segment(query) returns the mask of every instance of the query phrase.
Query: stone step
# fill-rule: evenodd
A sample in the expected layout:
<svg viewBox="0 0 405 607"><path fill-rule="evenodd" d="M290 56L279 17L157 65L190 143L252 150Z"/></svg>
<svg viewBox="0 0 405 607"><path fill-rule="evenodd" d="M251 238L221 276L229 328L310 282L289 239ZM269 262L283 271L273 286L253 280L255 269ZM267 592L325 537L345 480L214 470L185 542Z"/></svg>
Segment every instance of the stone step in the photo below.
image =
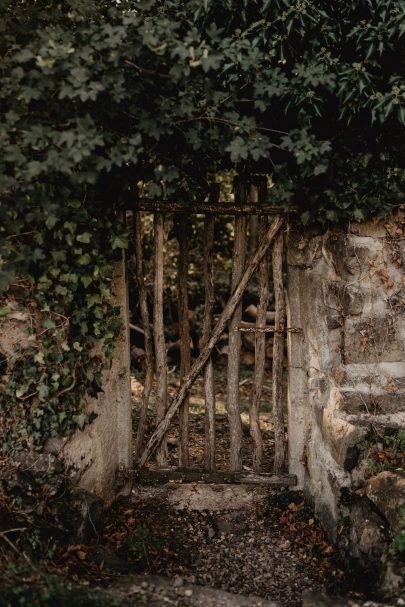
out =
<svg viewBox="0 0 405 607"><path fill-rule="evenodd" d="M405 389L397 389L394 385L392 389L397 391L389 392L383 389L363 384L358 384L354 387L348 386L341 387L339 392L338 409L352 415L354 414L383 415L405 412Z"/></svg>
<svg viewBox="0 0 405 607"><path fill-rule="evenodd" d="M297 479L295 475L285 474L263 473L256 473L250 470L244 470L240 472L218 471L210 472L202 469L192 468L168 467L166 468L139 468L128 472L132 472L134 482L148 485L164 484L168 482L193 483L221 484L252 485L279 486L289 487L297 485Z"/></svg>
<svg viewBox="0 0 405 607"><path fill-rule="evenodd" d="M278 603L254 596L237 595L224 591L192 584L186 584L179 578L173 580L160 576L140 576L132 575L123 577L114 587L113 592L116 597L130 596L135 598L143 599L147 605L171 605L185 607L281 607Z"/></svg>
<svg viewBox="0 0 405 607"><path fill-rule="evenodd" d="M384 362L384 363L352 364L343 365L334 370L334 376L337 386L331 393L331 406L339 411L343 411L351 415L360 414L379 416L405 412L405 362Z"/></svg>
<svg viewBox="0 0 405 607"><path fill-rule="evenodd" d="M329 596L324 594L310 591L307 591L303 593L302 607L391 607L390 605L367 600L366 602ZM401 603L397 604L401 606Z"/></svg>
<svg viewBox="0 0 405 607"><path fill-rule="evenodd" d="M378 363L356 363L343 365L334 371L335 380L339 386L349 386L364 385L368 387L387 389L391 389L394 387L398 389L405 389L405 362L382 362Z"/></svg>
<svg viewBox="0 0 405 607"><path fill-rule="evenodd" d="M348 423L354 426L363 427L374 427L382 430L386 429L399 430L405 428L405 413L403 412L391 414L383 414L377 415L364 413L360 414L350 414L342 411L340 412L336 412L335 417Z"/></svg>

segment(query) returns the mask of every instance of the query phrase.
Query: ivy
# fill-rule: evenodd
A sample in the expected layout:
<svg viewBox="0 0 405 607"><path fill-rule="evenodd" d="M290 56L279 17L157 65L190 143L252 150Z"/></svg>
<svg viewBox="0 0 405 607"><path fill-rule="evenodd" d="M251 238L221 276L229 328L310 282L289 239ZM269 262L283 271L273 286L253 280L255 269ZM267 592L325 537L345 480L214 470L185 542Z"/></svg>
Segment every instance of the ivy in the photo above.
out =
<svg viewBox="0 0 405 607"><path fill-rule="evenodd" d="M30 314L30 327L25 342L16 346L13 358L8 361L9 377L0 395L0 407L7 436L3 440L3 449L15 447L17 435L22 439L29 437L39 446L52 436L71 434L77 427L81 429L93 418L82 412L82 396L96 396L101 388L102 375L106 361L112 352L114 341L120 330L119 308L111 306L111 288L116 252L127 246L125 232L114 234L113 224L105 218L101 220L89 216L88 211L76 201L67 201L64 206L54 210L44 223L30 224L31 232L25 236L24 250L34 247L42 263L32 260L26 262L25 275L9 286L7 293L8 306L1 308L0 315L6 318L21 307ZM16 245L8 244L11 256Z"/></svg>
<svg viewBox="0 0 405 607"><path fill-rule="evenodd" d="M219 174L237 168L240 173L271 173L274 185L269 194L275 204L298 206L301 222L327 224L351 220L359 221L387 212L403 202L404 172L398 161L404 155L402 130L405 120L405 87L402 74L404 5L401 0L371 0L327 2L323 0L140 0L66 0L57 3L46 0L0 0L0 294L0 316L7 319L7 309L29 308L33 324L28 346L16 354L0 397L0 410L14 428L11 417L24 418L24 432L40 444L53 434L68 434L88 421L79 407L82 396L98 394L105 357L110 356L118 329L117 312L111 305L111 281L114 262L127 244L127 237L118 219L142 186L147 195L192 201L207 195L207 184Z"/></svg>

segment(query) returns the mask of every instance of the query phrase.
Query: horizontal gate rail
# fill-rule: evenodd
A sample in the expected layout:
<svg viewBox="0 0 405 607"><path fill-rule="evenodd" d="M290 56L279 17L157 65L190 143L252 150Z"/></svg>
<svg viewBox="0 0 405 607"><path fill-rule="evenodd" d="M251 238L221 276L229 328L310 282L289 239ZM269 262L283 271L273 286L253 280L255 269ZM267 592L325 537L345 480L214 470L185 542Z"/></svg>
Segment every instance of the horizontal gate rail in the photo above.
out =
<svg viewBox="0 0 405 607"><path fill-rule="evenodd" d="M132 206L128 206L128 210L148 212L151 213L183 213L187 215L194 214L233 215L256 215L260 216L269 215L284 215L296 212L295 206L287 211L286 209L267 204L263 204L259 205L256 203L236 204L224 202L213 203L195 202L191 203L162 201L147 199L139 199L134 202Z"/></svg>
<svg viewBox="0 0 405 607"><path fill-rule="evenodd" d="M132 473L133 481L144 484L162 484L172 481L176 481L184 483L230 484L250 484L280 486L295 486L297 483L297 476L288 474L257 473L249 471L236 472L216 471L209 471L197 469L172 467L174 468L161 468L157 469L139 468L125 473Z"/></svg>

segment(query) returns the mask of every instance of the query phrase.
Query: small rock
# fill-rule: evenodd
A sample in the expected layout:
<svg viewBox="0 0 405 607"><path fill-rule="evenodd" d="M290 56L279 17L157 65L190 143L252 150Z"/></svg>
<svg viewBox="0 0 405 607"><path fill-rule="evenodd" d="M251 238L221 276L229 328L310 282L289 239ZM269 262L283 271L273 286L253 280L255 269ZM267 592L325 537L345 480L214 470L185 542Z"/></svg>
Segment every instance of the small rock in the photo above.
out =
<svg viewBox="0 0 405 607"><path fill-rule="evenodd" d="M191 589L186 589L184 593L184 596L189 597L191 597L193 594L193 590Z"/></svg>
<svg viewBox="0 0 405 607"><path fill-rule="evenodd" d="M103 503L102 499L93 494L83 490L75 490L69 495L65 496L55 504L59 520L70 534L72 541L79 543L87 543L90 539L96 535L98 526L100 525L103 508Z"/></svg>
<svg viewBox="0 0 405 607"><path fill-rule="evenodd" d="M208 536L211 541L214 536L215 538L215 531L214 527L209 526L208 529Z"/></svg>
<svg viewBox="0 0 405 607"><path fill-rule="evenodd" d="M173 585L176 588L181 587L183 585L184 581L182 577L178 576L174 578Z"/></svg>
<svg viewBox="0 0 405 607"><path fill-rule="evenodd" d="M88 562L92 562L98 565L102 564L108 569L113 569L120 572L127 572L131 570L131 566L128 562L121 558L116 555L105 547L100 545L98 545L91 549L90 549L86 556ZM78 553L79 559L80 557L80 553Z"/></svg>
<svg viewBox="0 0 405 607"><path fill-rule="evenodd" d="M366 495L377 507L384 515L390 524L391 529L394 533L398 527L401 517L400 510L400 506L405 503L405 478L403 474L402 475L387 471L384 471L369 479L366 489Z"/></svg>

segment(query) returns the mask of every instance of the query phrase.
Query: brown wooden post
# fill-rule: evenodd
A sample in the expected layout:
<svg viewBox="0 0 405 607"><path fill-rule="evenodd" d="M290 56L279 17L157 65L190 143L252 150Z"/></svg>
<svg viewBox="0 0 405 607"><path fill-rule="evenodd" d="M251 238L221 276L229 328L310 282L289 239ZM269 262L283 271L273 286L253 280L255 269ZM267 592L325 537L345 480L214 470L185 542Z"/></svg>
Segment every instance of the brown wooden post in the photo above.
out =
<svg viewBox="0 0 405 607"><path fill-rule="evenodd" d="M189 373L191 361L188 298L188 287L187 283L188 277L189 253L188 228L188 222L186 216L182 215L177 222L177 234L179 246L178 269L178 312L180 344L180 382L182 382L185 376ZM182 467L187 467L189 463L189 394L188 394L179 410L179 465Z"/></svg>
<svg viewBox="0 0 405 607"><path fill-rule="evenodd" d="M242 316L242 299L237 306L231 319L229 325L227 384L227 411L229 423L230 441L230 471L237 471L242 469L242 425L239 407L239 390L240 368L241 336L238 329ZM243 273L246 251L246 240L247 220L245 216L235 216L234 231L234 244L232 270L231 290L233 293ZM237 204L243 205L248 202L247 186L239 177L235 182L235 200Z"/></svg>
<svg viewBox="0 0 405 607"><path fill-rule="evenodd" d="M166 434L169 424L184 400L190 388L205 365L218 341L223 333L228 322L233 315L235 309L241 300L248 283L274 238L284 223L284 218L281 216L276 216L260 242L256 252L249 262L238 285L231 296L222 312L206 345L201 351L199 356L192 366L189 373L178 390L171 402L164 418L158 425L152 435L141 456L139 465L143 466L162 442Z"/></svg>
<svg viewBox="0 0 405 607"><path fill-rule="evenodd" d="M137 287L138 289L140 314L144 330L146 371L144 387L143 391L135 450L135 460L139 457L142 447L146 429L148 408L150 396L152 388L154 372L153 365L153 337L151 329L147 300L147 290L145 285L143 263L142 230L141 213L136 211L133 215L133 223L135 247L135 271Z"/></svg>
<svg viewBox="0 0 405 607"><path fill-rule="evenodd" d="M165 417L167 405L167 358L164 329L163 304L164 272L164 217L162 213L158 213L154 215L154 270L155 274L154 281L154 316L153 320L154 328L154 335L156 366L156 417L157 425L159 425ZM167 462L167 448L165 439L162 436L156 455L156 462L158 466L165 466Z"/></svg>
<svg viewBox="0 0 405 607"><path fill-rule="evenodd" d="M283 250L284 234L281 230L275 240L273 248L272 267L273 265L273 277L275 300L275 328L273 348L272 389L272 400L274 427L275 443L275 452L274 469L275 473L279 473L284 470L286 453L285 444L285 437L283 407L283 366L286 322L285 315L285 303L283 281Z"/></svg>
<svg viewBox="0 0 405 607"><path fill-rule="evenodd" d="M206 215L204 221L204 281L205 293L204 312L202 330L202 336L200 344L202 350L208 342L212 328L213 316L213 310L215 301L214 292L214 262L213 258L214 246L214 241L215 219L213 215ZM216 441L215 418L215 402L214 369L211 355L205 365L204 372L205 412L205 433L204 462L206 470L213 471L215 468L215 455ZM219 197L219 185L215 183L211 190L210 203L215 203Z"/></svg>
<svg viewBox="0 0 405 607"><path fill-rule="evenodd" d="M260 428L260 402L262 393L265 367L266 353L266 333L264 330L266 328L267 312L269 297L269 278L268 274L269 270L267 256L265 255L259 265L259 303L257 309L256 324L256 328L262 330L255 332L255 366L254 381L251 402L249 411L250 427L250 432L253 442L253 471L260 472L262 464L263 454L263 445L262 434ZM267 181L265 177L259 180L257 187L258 201L258 205L266 203L267 195ZM268 224L267 217L264 216L259 218L259 238L262 238L266 232Z"/></svg>

